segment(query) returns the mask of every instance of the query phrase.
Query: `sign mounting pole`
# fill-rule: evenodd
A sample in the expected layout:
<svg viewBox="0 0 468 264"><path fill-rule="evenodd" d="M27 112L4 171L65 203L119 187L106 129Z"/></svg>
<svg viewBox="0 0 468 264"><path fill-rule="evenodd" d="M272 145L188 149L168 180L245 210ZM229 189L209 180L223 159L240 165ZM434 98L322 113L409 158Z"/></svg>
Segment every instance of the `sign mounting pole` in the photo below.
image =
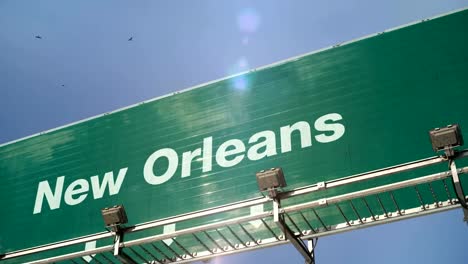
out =
<svg viewBox="0 0 468 264"><path fill-rule="evenodd" d="M456 194L458 198L464 214L464 218L463 220L468 223L468 206L466 201L465 196L460 180L456 166L455 161L451 159L450 161L449 159L449 167L451 171L452 177L452 181L454 185L454 189Z"/></svg>
<svg viewBox="0 0 468 264"><path fill-rule="evenodd" d="M304 258L306 264L315 264L313 253L313 249L311 250L305 245L303 241L296 236L293 231L289 228L284 219L284 215L280 211L280 199L273 199L273 207L274 221L279 228L281 229L284 234L286 239L289 240Z"/></svg>

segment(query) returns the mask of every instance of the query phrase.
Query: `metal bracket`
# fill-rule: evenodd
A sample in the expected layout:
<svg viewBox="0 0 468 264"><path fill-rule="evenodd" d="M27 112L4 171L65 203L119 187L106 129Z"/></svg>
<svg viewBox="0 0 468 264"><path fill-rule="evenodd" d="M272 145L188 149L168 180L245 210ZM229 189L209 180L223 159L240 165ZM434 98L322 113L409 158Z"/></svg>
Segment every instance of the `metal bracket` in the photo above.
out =
<svg viewBox="0 0 468 264"><path fill-rule="evenodd" d="M455 162L453 159L449 160L449 167L451 171L452 176L452 180L456 194L461 205L463 210L464 215L464 219L462 219L466 222L468 222L468 207L464 192L462 187L458 173Z"/></svg>
<svg viewBox="0 0 468 264"><path fill-rule="evenodd" d="M289 240L304 258L306 264L315 264L314 254L313 253L313 247L311 252L309 249L299 237L295 235L293 231L289 228L285 221L283 214L280 214L280 201L277 199L273 199L273 207L274 221L277 226L281 229L284 234L286 239Z"/></svg>
<svg viewBox="0 0 468 264"><path fill-rule="evenodd" d="M328 204L327 199L323 198L325 199L320 199L318 202L320 206L327 206Z"/></svg>
<svg viewBox="0 0 468 264"><path fill-rule="evenodd" d="M445 147L444 150L446 157L449 158L453 157L455 154L455 149L454 151L453 147Z"/></svg>
<svg viewBox="0 0 468 264"><path fill-rule="evenodd" d="M269 188L268 191L269 197L273 198L274 199L276 198L278 194L278 190L275 188Z"/></svg>
<svg viewBox="0 0 468 264"><path fill-rule="evenodd" d="M326 182L322 181L323 182L318 182L317 185L318 190L326 189Z"/></svg>
<svg viewBox="0 0 468 264"><path fill-rule="evenodd" d="M122 263L127 264L137 264L132 258L122 251L122 247L120 247L121 240L122 242L123 240L123 232L119 231L115 232L114 243L114 248L113 252L114 256L118 258Z"/></svg>

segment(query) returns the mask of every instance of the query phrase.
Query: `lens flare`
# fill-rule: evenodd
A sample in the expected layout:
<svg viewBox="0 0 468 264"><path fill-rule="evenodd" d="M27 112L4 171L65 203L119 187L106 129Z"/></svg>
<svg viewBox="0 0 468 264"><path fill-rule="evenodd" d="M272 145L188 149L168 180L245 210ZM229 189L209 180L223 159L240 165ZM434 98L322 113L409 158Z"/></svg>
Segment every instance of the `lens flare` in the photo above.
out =
<svg viewBox="0 0 468 264"><path fill-rule="evenodd" d="M247 70L249 66L247 59L245 57L241 57L238 61L238 66L240 70Z"/></svg>
<svg viewBox="0 0 468 264"><path fill-rule="evenodd" d="M248 45L249 43L249 36L248 38L247 36L242 39L242 44L244 45Z"/></svg>
<svg viewBox="0 0 468 264"><path fill-rule="evenodd" d="M235 77L233 81L234 88L237 90L245 90L247 87L247 81L245 77L246 76L237 76L239 77Z"/></svg>
<svg viewBox="0 0 468 264"><path fill-rule="evenodd" d="M232 76L233 75L239 74L240 72L244 72L248 71L249 67L249 63L246 57L242 56L228 69L227 74L228 75ZM245 74L240 76L232 77L230 80L230 84L233 89L241 91L244 90L248 89L248 79Z"/></svg>
<svg viewBox="0 0 468 264"><path fill-rule="evenodd" d="M244 71L247 71L249 68L249 62L246 57L242 56L230 67L229 67L227 71L227 75L234 75Z"/></svg>
<svg viewBox="0 0 468 264"><path fill-rule="evenodd" d="M243 32L248 33L252 33L256 32L260 24L260 17L254 9L250 8L246 9L245 9L238 15L237 20L240 31Z"/></svg>

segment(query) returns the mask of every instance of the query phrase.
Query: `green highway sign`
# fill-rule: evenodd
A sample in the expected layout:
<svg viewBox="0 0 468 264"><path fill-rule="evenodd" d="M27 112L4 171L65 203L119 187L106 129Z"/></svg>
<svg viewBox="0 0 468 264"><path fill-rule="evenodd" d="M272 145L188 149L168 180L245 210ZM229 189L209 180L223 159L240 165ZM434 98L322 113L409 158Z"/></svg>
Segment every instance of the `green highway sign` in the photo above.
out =
<svg viewBox="0 0 468 264"><path fill-rule="evenodd" d="M464 25L468 25L468 9L403 27L291 59L245 73L205 84L196 87L12 142L0 145L0 207L4 213L0 219L0 254L105 231L100 209L122 203L126 207L129 226L260 197L255 175L260 170L275 167L283 168L287 184L285 191L419 159L434 155L428 133L430 129L456 123L460 125L463 135L468 138L468 112L465 101L468 96L468 36ZM293 200L285 205L294 205L311 199L348 193L446 170L446 166L439 165L351 186L345 186L306 198ZM196 225L215 222L220 219L210 218L165 225L156 231L163 234ZM224 219L258 214L272 209L256 205L236 213L223 215ZM414 208L417 204L416 198L402 191L398 209ZM331 224L343 223L343 216L331 210L324 218ZM261 222L252 221L248 231L254 233ZM376 212L382 212L377 202L370 202L369 207ZM432 199L431 191L425 190L422 199ZM365 204L359 204L356 210L364 215ZM440 184L435 194L446 193ZM100 242L87 244L90 249L99 246ZM133 238L150 236L143 232ZM343 209L345 214L355 208ZM454 194L451 185L448 193ZM166 244L175 246L169 239ZM468 189L467 180L463 186Z"/></svg>

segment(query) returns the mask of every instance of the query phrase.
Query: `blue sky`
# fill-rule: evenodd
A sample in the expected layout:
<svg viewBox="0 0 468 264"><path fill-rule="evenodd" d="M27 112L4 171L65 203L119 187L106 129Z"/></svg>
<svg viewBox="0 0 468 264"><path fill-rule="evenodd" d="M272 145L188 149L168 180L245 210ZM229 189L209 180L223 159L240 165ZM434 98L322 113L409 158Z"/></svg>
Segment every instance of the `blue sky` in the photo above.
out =
<svg viewBox="0 0 468 264"><path fill-rule="evenodd" d="M242 1L181 1L50 1L1 0L0 8L0 143L9 141L139 102L243 71L414 21L468 6L468 1L417 0L407 1L320 1ZM468 259L468 253L463 245L468 242L468 226L462 222L461 209L444 213L322 238L317 246L317 263L462 263ZM210 263L303 263L302 258L290 245L214 259Z"/></svg>

